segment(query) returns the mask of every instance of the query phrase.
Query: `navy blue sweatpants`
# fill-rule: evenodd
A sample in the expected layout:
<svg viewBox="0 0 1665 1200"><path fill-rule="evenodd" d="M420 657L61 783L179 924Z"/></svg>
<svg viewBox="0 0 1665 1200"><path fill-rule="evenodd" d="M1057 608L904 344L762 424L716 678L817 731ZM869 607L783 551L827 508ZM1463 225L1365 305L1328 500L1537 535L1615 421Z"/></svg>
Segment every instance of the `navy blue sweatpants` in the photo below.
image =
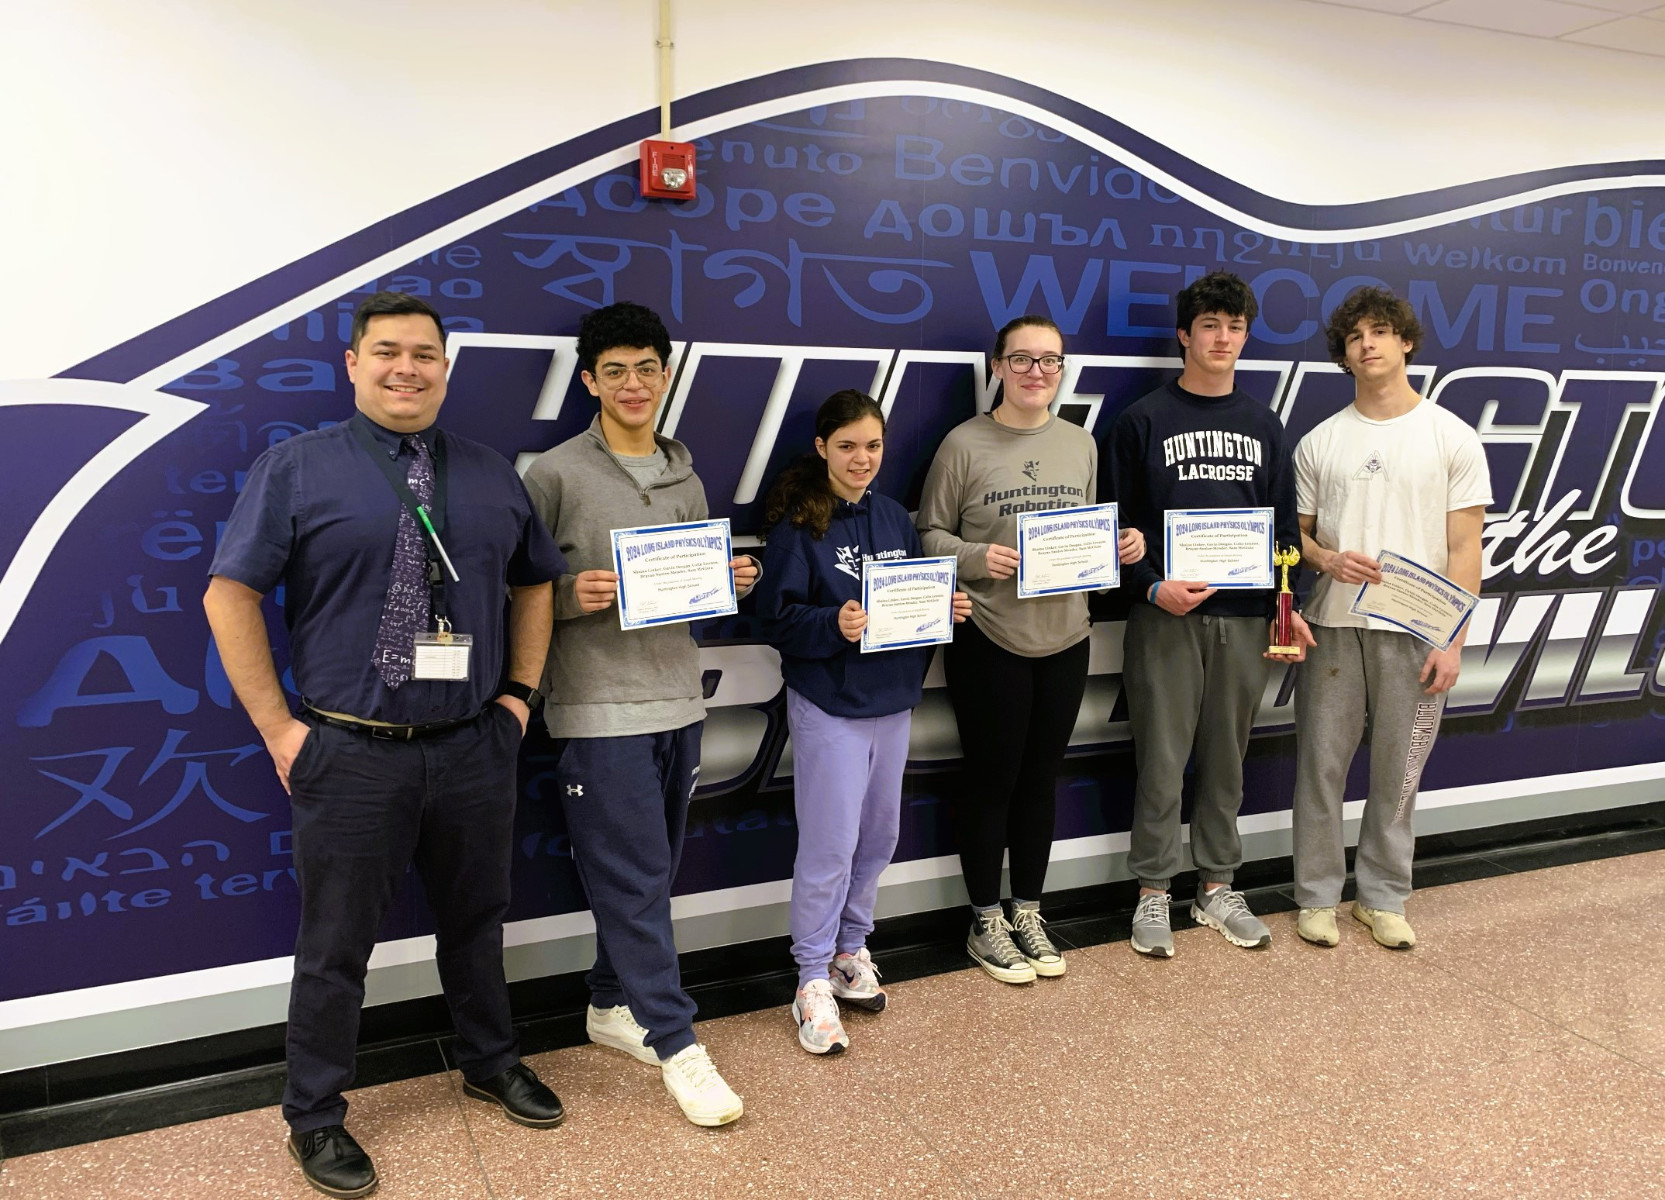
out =
<svg viewBox="0 0 1665 1200"><path fill-rule="evenodd" d="M671 917L671 887L680 859L690 797L698 775L703 721L676 730L646 735L558 740L556 774L575 864L596 922L597 959L586 980L597 1008L627 1004L636 1020L649 1031L646 1042L664 1061L696 1042L692 1022L697 1006L682 988Z"/></svg>

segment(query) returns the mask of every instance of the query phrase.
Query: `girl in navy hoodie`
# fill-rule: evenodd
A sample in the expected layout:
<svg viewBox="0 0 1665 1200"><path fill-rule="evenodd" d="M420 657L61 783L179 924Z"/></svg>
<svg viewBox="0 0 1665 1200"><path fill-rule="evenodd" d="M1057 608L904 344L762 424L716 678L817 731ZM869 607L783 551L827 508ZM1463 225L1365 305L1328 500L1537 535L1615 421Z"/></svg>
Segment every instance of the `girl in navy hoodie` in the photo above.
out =
<svg viewBox="0 0 1665 1200"><path fill-rule="evenodd" d="M931 647L862 654L858 646L867 618L860 603L863 562L922 557L919 535L902 504L870 490L883 456L884 416L877 402L859 391L834 393L817 411L815 449L781 473L766 499L767 540L757 605L766 638L781 653L793 750L798 846L793 878L790 927L799 977L792 1013L803 1049L816 1054L838 1053L850 1044L839 1019L837 998L875 1012L883 1009L887 998L864 942L871 931L880 874L889 862L898 838L901 783L907 758L912 709L919 703ZM954 593L954 621L963 621L971 609L965 592Z"/></svg>

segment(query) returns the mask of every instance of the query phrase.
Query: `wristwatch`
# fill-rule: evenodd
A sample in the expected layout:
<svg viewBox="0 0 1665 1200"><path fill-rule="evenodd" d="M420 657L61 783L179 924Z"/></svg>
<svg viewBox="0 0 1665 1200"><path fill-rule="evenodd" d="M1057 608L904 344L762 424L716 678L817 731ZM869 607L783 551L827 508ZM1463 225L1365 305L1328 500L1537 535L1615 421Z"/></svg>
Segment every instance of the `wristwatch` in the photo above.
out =
<svg viewBox="0 0 1665 1200"><path fill-rule="evenodd" d="M535 688L511 679L500 689L500 695L505 695L518 699L527 705L535 713L541 705L543 698L541 693Z"/></svg>

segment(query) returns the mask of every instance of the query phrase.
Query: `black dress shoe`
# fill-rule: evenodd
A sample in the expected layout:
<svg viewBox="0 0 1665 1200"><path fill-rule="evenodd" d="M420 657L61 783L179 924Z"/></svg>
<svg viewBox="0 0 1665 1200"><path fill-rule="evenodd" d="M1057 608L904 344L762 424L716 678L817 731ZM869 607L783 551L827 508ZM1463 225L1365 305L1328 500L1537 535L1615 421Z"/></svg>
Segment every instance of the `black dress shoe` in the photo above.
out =
<svg viewBox="0 0 1665 1200"><path fill-rule="evenodd" d="M564 1110L556 1094L540 1081L531 1068L521 1062L501 1073L478 1083L463 1081L465 1094L499 1105L509 1119L525 1126L536 1128L552 1128L564 1121Z"/></svg>
<svg viewBox="0 0 1665 1200"><path fill-rule="evenodd" d="M371 1159L342 1125L334 1125L301 1133L291 1133L287 1143L290 1152L299 1164L308 1183L318 1190L332 1197L349 1198L366 1196L375 1190L379 1181Z"/></svg>

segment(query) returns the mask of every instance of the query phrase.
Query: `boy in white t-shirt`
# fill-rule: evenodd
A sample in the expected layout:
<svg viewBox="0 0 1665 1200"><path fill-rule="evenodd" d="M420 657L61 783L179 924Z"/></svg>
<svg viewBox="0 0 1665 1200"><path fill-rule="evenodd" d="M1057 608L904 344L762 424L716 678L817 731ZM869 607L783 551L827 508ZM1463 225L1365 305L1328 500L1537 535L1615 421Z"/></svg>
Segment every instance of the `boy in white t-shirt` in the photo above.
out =
<svg viewBox="0 0 1665 1200"><path fill-rule="evenodd" d="M1409 384L1405 368L1421 342L1422 330L1409 304L1382 288L1360 288L1332 313L1326 331L1331 357L1356 380L1355 402L1303 437L1294 455L1304 563L1321 575L1303 612L1317 639L1299 673L1296 690L1297 776L1294 806L1294 865L1299 935L1315 945L1337 945L1336 911L1346 877L1341 810L1348 771L1369 722L1371 775L1355 863L1357 895L1352 912L1384 947L1408 950L1416 941L1403 909L1410 893L1414 837L1411 818L1420 776L1436 736L1447 693L1458 677L1466 627L1449 649L1441 652L1399 627L1349 611L1361 584L1380 581L1379 554L1393 550L1478 594L1481 581L1481 531L1491 497L1488 466L1474 429L1423 397Z"/></svg>

